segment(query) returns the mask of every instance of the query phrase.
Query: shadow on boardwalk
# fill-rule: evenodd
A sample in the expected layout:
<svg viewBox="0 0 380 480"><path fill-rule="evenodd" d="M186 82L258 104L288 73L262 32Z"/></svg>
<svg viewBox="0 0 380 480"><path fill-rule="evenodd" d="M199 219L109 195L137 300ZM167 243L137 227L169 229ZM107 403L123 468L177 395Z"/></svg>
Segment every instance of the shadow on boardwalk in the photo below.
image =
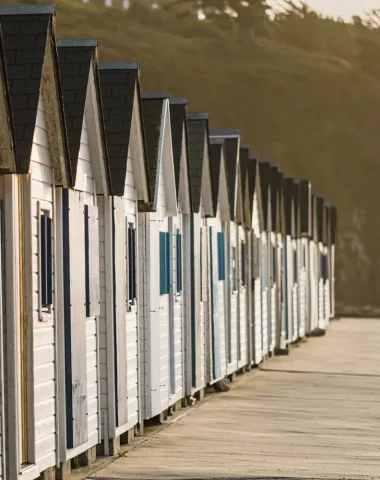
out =
<svg viewBox="0 0 380 480"><path fill-rule="evenodd" d="M126 452L121 458L97 472L94 477L116 479L172 480L177 479L195 480L200 478L215 479L355 479L380 479L380 473L380 332L380 321L344 319L331 324L326 337L310 340L307 344L293 350L290 356L276 358L266 363L263 368L241 377L229 392L217 395L154 436L139 447Z"/></svg>

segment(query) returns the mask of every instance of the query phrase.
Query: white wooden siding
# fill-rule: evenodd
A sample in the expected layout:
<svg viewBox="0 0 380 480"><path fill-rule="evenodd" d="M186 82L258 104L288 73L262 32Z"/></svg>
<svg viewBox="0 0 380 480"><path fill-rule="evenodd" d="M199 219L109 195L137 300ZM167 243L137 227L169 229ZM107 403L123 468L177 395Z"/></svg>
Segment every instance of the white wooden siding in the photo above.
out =
<svg viewBox="0 0 380 480"><path fill-rule="evenodd" d="M318 326L318 289L317 266L317 249L316 245L314 241L310 241L309 246L309 254L310 276L310 290L309 294L310 306L310 313L311 323L310 327L311 331L315 330Z"/></svg>
<svg viewBox="0 0 380 480"><path fill-rule="evenodd" d="M245 247L245 270L248 271L247 261L249 254L245 241L245 231L243 227L239 225L238 230L238 239L239 239L237 251L238 256L237 261L239 273L239 313L239 320L240 324L239 333L239 340L240 344L239 349L240 354L239 358L238 367L241 368L247 364L247 352L248 348L247 339L247 325L248 321L247 314L247 286L242 284L242 280L246 281L246 278L242 278L243 273L242 268L242 255L241 244L244 243Z"/></svg>
<svg viewBox="0 0 380 480"><path fill-rule="evenodd" d="M98 203L99 213L99 273L100 277L99 281L100 285L100 305L99 328L99 358L100 380L100 394L102 437L105 438L109 438L108 422L104 423L104 419L108 417L108 396L107 373L107 321L106 316L107 312L106 293L107 286L106 281L107 276L105 267L110 268L106 261L105 236L105 200L103 196ZM109 290L112 286L108 286Z"/></svg>
<svg viewBox="0 0 380 480"><path fill-rule="evenodd" d="M261 284L261 279L256 277L254 284L254 306L255 310L254 317L255 344L254 347L254 361L257 366L262 360L262 312L261 305L262 301Z"/></svg>
<svg viewBox="0 0 380 480"><path fill-rule="evenodd" d="M48 137L46 129L44 107L40 96L38 107L30 164L32 201L32 238L33 310L34 365L34 398L36 463L41 471L56 464L56 415L54 402L56 389L55 366L55 323L53 314L47 316L45 322L41 322L39 318L39 284L38 251L39 240L38 235L39 228L38 223L38 202L43 201L43 209L50 208L53 216L53 171L50 158ZM45 414L41 415L42 410Z"/></svg>
<svg viewBox="0 0 380 480"><path fill-rule="evenodd" d="M75 189L84 192L84 203L90 205L94 205L94 195L96 194L94 172L89 143L89 136L87 126L86 116L83 116L83 122L78 159L77 173L76 180Z"/></svg>
<svg viewBox="0 0 380 480"><path fill-rule="evenodd" d="M137 330L138 326L138 312L137 307L132 307L132 311L126 313L126 337L127 373L128 423L128 428L138 423L138 346L137 344L138 334ZM129 149L128 155L127 168L124 193L124 214L127 219L127 222L138 228L136 217L137 207L137 195L131 150ZM127 251L127 236L125 236L125 251ZM139 268L139 264L136 258L136 268Z"/></svg>
<svg viewBox="0 0 380 480"><path fill-rule="evenodd" d="M262 235L261 254L261 282L262 304L261 308L262 316L262 355L268 354L268 324L269 320L268 303L268 260L267 262L268 254L268 248L267 235L264 231Z"/></svg>
<svg viewBox="0 0 380 480"><path fill-rule="evenodd" d="M213 278L213 292L214 314L210 321L213 322L215 358L215 377L211 380L216 381L224 378L227 373L227 352L226 323L227 319L226 314L226 280L218 280L218 254L217 233L223 231L220 219L220 211L218 203L217 213L215 218L211 218L207 220L208 227L212 227L212 237L208 241L212 241L213 263L213 270L211 274ZM213 372L213 364L210 365L211 372ZM229 273L226 270L226 279ZM208 248L211 248L209 243Z"/></svg>
<svg viewBox="0 0 380 480"><path fill-rule="evenodd" d="M236 264L235 269L238 269L239 258L238 256L239 250L237 244L237 227L234 222L230 222L230 236L229 240L230 246L229 252L230 258L230 271L226 273L229 277L230 310L229 315L229 326L230 336L229 340L230 344L230 357L226 373L231 374L237 371L238 365L238 294L238 290L233 291L233 285L232 272L233 264L232 249L235 248L236 254Z"/></svg>
<svg viewBox="0 0 380 480"><path fill-rule="evenodd" d="M168 313L173 316L169 324L170 330L170 394L169 405L171 405L183 397L183 376L184 372L183 357L183 285L182 290L178 295L176 282L177 278L177 250L176 235L178 230L182 237L182 253L184 246L184 241L182 223L182 215L180 214L172 219L172 246L173 278L170 299L172 303L172 310ZM183 271L182 273L182 279L184 279ZM184 264L182 259L182 266Z"/></svg>
<svg viewBox="0 0 380 480"><path fill-rule="evenodd" d="M95 316L83 318L86 323L85 332L86 338L85 342L86 346L86 359L87 407L87 441L77 448L67 450L64 461L73 457L99 443L99 433L101 422L100 407L100 387L99 383L100 367L100 357L98 331L99 318ZM79 192L79 202L84 205L96 206L96 193L93 161L94 163L93 154L90 150L86 116L84 115L79 149L76 181L75 188ZM103 213L98 212L98 227L100 233L100 220L102 223L102 229L104 222ZM104 313L104 304L101 308L101 314ZM90 237L89 242L93 241ZM102 241L104 247L104 238Z"/></svg>
<svg viewBox="0 0 380 480"><path fill-rule="evenodd" d="M275 347L276 331L276 321L277 317L276 313L277 309L276 310L277 304L277 286L278 285L274 284L271 289L270 309L271 309L270 315L271 327L271 331L269 349L270 352L273 352Z"/></svg>

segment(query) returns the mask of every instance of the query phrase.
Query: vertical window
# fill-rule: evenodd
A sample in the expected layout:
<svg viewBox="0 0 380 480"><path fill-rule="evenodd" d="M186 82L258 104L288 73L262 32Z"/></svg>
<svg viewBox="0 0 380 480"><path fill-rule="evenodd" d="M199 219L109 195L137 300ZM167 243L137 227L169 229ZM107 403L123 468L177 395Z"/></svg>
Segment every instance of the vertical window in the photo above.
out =
<svg viewBox="0 0 380 480"><path fill-rule="evenodd" d="M128 265L128 300L129 306L136 305L137 301L136 275L136 230L133 224L129 222L127 230L127 245L128 253L127 251Z"/></svg>
<svg viewBox="0 0 380 480"><path fill-rule="evenodd" d="M246 282L246 260L245 243L243 242L241 242L241 282L242 286L245 286Z"/></svg>
<svg viewBox="0 0 380 480"><path fill-rule="evenodd" d="M225 259L224 238L224 232L218 232L217 234L217 238L218 260L218 280L225 280Z"/></svg>
<svg viewBox="0 0 380 480"><path fill-rule="evenodd" d="M53 290L53 275L52 264L53 260L52 255L52 222L48 211L42 210L40 216L40 271L41 291L40 296L42 309L46 312L50 312L50 307L52 306Z"/></svg>
<svg viewBox="0 0 380 480"><path fill-rule="evenodd" d="M178 294L182 292L182 236L179 232L181 231L177 230L176 237L176 278L177 292Z"/></svg>
<svg viewBox="0 0 380 480"><path fill-rule="evenodd" d="M294 282L296 282L298 281L297 268L297 252L295 249L293 252L293 256L294 274Z"/></svg>
<svg viewBox="0 0 380 480"><path fill-rule="evenodd" d="M86 317L90 317L90 270L89 237L89 218L88 205L84 205L84 224L85 246L85 297L86 313Z"/></svg>
<svg viewBox="0 0 380 480"><path fill-rule="evenodd" d="M170 293L170 234L167 232L160 232L159 236L160 268L160 295L164 295Z"/></svg>

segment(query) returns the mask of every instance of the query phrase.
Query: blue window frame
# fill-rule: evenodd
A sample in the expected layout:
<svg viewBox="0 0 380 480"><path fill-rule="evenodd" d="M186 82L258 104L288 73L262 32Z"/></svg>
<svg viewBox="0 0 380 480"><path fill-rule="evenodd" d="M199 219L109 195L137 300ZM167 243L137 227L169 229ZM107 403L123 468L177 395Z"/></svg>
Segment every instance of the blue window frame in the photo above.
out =
<svg viewBox="0 0 380 480"><path fill-rule="evenodd" d="M160 295L169 294L170 290L170 234L167 232L160 232L159 237L159 243L160 265Z"/></svg>
<svg viewBox="0 0 380 480"><path fill-rule="evenodd" d="M182 291L182 236L179 232L179 230L177 230L176 239L176 281L177 293L181 293Z"/></svg>
<svg viewBox="0 0 380 480"><path fill-rule="evenodd" d="M218 260L218 280L225 280L225 258L224 237L224 232L218 232L217 235Z"/></svg>

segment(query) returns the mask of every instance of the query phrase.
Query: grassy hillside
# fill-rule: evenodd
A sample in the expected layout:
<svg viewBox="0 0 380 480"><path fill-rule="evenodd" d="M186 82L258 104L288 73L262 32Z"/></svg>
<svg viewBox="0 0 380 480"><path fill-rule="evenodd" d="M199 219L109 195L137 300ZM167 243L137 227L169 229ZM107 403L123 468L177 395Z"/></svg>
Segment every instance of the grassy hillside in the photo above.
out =
<svg viewBox="0 0 380 480"><path fill-rule="evenodd" d="M380 33L359 25L351 26L320 18L311 13L302 18L294 14L278 19L270 25L264 38L256 38L248 31L227 20L214 24L199 22L190 17L179 18L173 13L136 9L126 12L117 8L107 9L97 3L83 4L76 0L61 0L57 5L57 32L59 36L97 36L100 46L100 59L117 59L140 60L142 65L142 84L144 90L161 89L189 99L190 109L209 111L213 127L240 127L246 140L257 154L272 157L288 171L312 181L314 190L326 196L340 208L337 289L338 299L346 305L361 307L368 305L380 307L380 253L380 220L377 206L380 201Z"/></svg>

